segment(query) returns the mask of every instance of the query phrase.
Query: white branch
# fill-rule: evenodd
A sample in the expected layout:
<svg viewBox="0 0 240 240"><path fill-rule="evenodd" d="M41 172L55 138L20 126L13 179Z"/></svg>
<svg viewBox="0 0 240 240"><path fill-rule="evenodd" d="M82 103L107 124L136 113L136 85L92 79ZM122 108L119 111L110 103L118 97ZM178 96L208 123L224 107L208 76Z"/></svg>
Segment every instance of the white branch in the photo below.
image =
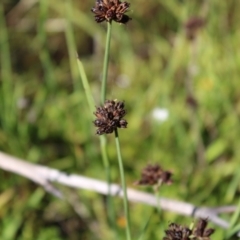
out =
<svg viewBox="0 0 240 240"><path fill-rule="evenodd" d="M106 195L109 194L108 184L106 182L85 177L80 175L72 174L67 174L58 170L35 164L24 161L1 152L0 153L0 168L4 170L18 174L25 177L42 186L49 192L55 196L63 198L61 192L54 187L50 182L56 182L71 187L93 191ZM216 208L202 207L197 207L192 204L162 197L160 199L160 205L161 209L177 213L178 214L188 216L192 216L196 218L207 218L217 225L223 228L228 228L229 226L228 222L220 218L217 214L224 211L228 212L232 212L236 210L236 206L225 206ZM154 195L128 188L127 193L129 201L142 203L156 207L158 204L156 197ZM123 192L120 186L116 184L111 184L110 189L110 194L113 196L123 197Z"/></svg>

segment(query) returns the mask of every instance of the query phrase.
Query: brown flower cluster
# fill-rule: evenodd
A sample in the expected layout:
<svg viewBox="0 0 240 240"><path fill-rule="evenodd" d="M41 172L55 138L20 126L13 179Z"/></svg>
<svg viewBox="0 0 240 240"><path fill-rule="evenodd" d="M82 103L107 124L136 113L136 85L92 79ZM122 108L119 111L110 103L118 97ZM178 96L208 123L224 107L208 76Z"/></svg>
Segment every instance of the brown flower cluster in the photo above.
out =
<svg viewBox="0 0 240 240"><path fill-rule="evenodd" d="M165 240L190 240L190 235L191 237L192 232L189 228L173 223L171 223L168 230L165 230L166 236L162 239Z"/></svg>
<svg viewBox="0 0 240 240"><path fill-rule="evenodd" d="M121 0L96 0L95 7L94 6L91 10L95 15L95 21L99 23L105 21L111 22L112 20L118 22L118 23L122 23L124 24L128 22L131 18L125 14L129 8L130 7L130 3L124 2L119 1Z"/></svg>
<svg viewBox="0 0 240 240"><path fill-rule="evenodd" d="M193 17L189 19L188 19L185 24L186 33L186 37L190 40L194 40L196 37L198 30L202 28L205 24L205 20L199 17Z"/></svg>
<svg viewBox="0 0 240 240"><path fill-rule="evenodd" d="M162 183L171 184L172 182L171 178L172 174L172 173L168 171L164 171L159 165L155 164L156 165L149 165L144 168L141 175L141 179L138 181L134 183L137 185L158 185Z"/></svg>
<svg viewBox="0 0 240 240"><path fill-rule="evenodd" d="M211 239L209 237L213 234L215 230L212 228L207 228L208 220L206 219L200 219L197 224L196 228L194 229L193 234L195 237L195 238L200 240L201 239L207 240Z"/></svg>
<svg viewBox="0 0 240 240"><path fill-rule="evenodd" d="M206 220L208 219L200 219L197 224L195 228L192 230L187 227L183 226L173 223L170 224L168 230L165 230L166 236L162 239L165 240L210 240L210 236L214 233L215 230L211 228L207 228L208 221Z"/></svg>
<svg viewBox="0 0 240 240"><path fill-rule="evenodd" d="M112 133L115 129L120 128L126 128L128 123L125 119L121 119L125 116L126 112L124 108L124 102L113 100L106 100L104 106L102 107L96 107L96 112L93 114L98 118L94 120L94 125L98 128L96 132L96 134L100 135L105 134L103 133L108 134Z"/></svg>

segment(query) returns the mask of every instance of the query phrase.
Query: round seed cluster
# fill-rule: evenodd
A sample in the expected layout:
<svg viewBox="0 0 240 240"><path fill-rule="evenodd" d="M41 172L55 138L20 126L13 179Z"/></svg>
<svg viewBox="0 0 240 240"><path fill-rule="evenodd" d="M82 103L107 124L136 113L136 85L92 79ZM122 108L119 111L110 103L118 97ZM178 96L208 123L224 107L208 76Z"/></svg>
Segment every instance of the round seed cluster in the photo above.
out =
<svg viewBox="0 0 240 240"><path fill-rule="evenodd" d="M93 114L97 117L94 121L94 124L97 128L96 134L100 135L104 134L108 134L112 133L115 129L120 128L126 128L128 123L125 119L121 119L125 116L126 112L124 108L124 102L113 100L106 100L104 106L96 107L96 112Z"/></svg>

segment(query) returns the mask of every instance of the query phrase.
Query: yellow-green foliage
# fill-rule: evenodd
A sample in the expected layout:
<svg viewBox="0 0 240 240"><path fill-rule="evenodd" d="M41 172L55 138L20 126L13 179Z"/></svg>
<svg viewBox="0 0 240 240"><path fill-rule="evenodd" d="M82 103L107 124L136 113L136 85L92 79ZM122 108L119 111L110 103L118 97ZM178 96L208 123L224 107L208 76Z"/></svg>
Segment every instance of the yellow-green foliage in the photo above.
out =
<svg viewBox="0 0 240 240"><path fill-rule="evenodd" d="M128 128L119 131L127 185L133 187L132 183L140 177L141 169L148 163L158 163L173 172L174 184L161 188L161 195L199 205L213 206L238 204L240 172L239 164L240 154L240 39L240 1L232 0L225 1L213 0L205 1L179 0L131 0L131 7L128 15L133 18L127 25L113 24L107 93L107 98L124 100L127 111ZM52 167L68 172L105 180L100 151L99 140L92 123L93 115L89 108L75 62L74 42L88 77L96 104L100 103L100 87L106 31L106 23L97 24L90 10L94 5L94 1L72 0L61 1L57 0L20 1L4 0L0 2L0 61L1 65L0 88L0 150L32 162ZM107 220L105 209L105 198L97 194L85 191L64 189L71 198L75 208L70 205L47 194L40 187L21 177L0 170L0 240L42 240L117 239ZM140 204L130 204L130 211L134 239L138 238L149 217L150 222L143 239L162 239L164 232L169 223L174 221L183 224L189 225L192 219L164 212L159 220L157 212L150 218L153 210L148 206ZM185 21L197 16L203 18L206 23L197 32L194 41L186 39ZM110 157L112 178L114 182L120 183L116 153L113 136L109 136L108 152ZM115 206L119 239L124 239L122 201L115 199ZM169 115L167 121L159 121L153 118L152 112L156 107L168 110ZM212 238L216 240L222 239L225 231L218 228Z"/></svg>

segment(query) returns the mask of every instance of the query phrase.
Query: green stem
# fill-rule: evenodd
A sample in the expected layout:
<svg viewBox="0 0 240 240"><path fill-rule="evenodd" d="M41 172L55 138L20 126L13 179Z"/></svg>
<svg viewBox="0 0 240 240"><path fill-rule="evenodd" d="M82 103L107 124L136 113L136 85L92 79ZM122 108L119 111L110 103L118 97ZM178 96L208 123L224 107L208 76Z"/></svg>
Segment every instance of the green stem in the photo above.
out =
<svg viewBox="0 0 240 240"><path fill-rule="evenodd" d="M115 130L115 138L117 153L119 165L120 174L121 178L121 183L123 191L124 196L123 197L124 207L125 215L127 223L126 230L127 240L131 240L130 227L130 219L128 203L127 192L125 180L124 171L123 163L121 153L119 138L118 134L118 130L116 128Z"/></svg>
<svg viewBox="0 0 240 240"><path fill-rule="evenodd" d="M101 148L102 157L105 169L107 179L108 183L108 199L107 199L110 211L110 218L111 224L115 227L114 221L115 217L112 200L110 192L111 177L110 172L110 166L107 154L107 141L106 136L102 135L100 138ZM110 48L111 32L112 26L110 22L108 22L107 25L107 32L105 50L104 58L103 71L102 79L101 92L101 103L104 104L106 97L107 82L108 70L109 58L110 52Z"/></svg>
<svg viewBox="0 0 240 240"><path fill-rule="evenodd" d="M110 167L107 153L106 142L106 136L102 135L101 137L100 135L100 140L101 152L103 163L105 169L106 177L108 184L108 193L109 191L107 202L108 207L109 211L108 213L108 217L110 221L112 226L115 228L114 223L115 215L111 198L110 189L111 180L110 173ZM94 101L89 84L83 65L79 58L78 57L77 62L78 68L82 81L84 89L87 99L90 110L92 113L95 112Z"/></svg>
<svg viewBox="0 0 240 240"><path fill-rule="evenodd" d="M71 18L73 14L73 11L72 0L65 0L65 12L67 20L67 25L65 31L65 33L67 45L69 57L70 66L70 70L73 81L74 88L75 92L76 92L80 93L78 72L76 68L76 50L77 52L76 44L74 36L74 32Z"/></svg>
<svg viewBox="0 0 240 240"><path fill-rule="evenodd" d="M162 183L162 182L161 180L158 184L153 187L154 191L157 201L157 209L160 217L161 212L160 197L160 190Z"/></svg>
<svg viewBox="0 0 240 240"><path fill-rule="evenodd" d="M159 218L161 213L160 199L160 195L159 191L155 193L157 200L157 207L159 215Z"/></svg>
<svg viewBox="0 0 240 240"><path fill-rule="evenodd" d="M11 58L9 40L7 25L6 26L4 11L4 4L0 2L0 60L1 64L0 73L1 73L0 78L1 76L0 101L1 113L3 120L2 124L6 130L10 130L14 124L14 120L15 116L13 114L13 96L8 93L13 93L13 82L12 73Z"/></svg>
<svg viewBox="0 0 240 240"><path fill-rule="evenodd" d="M103 69L102 83L101 90L101 103L104 104L106 97L106 91L107 79L108 71L109 55L110 49L111 31L112 27L111 22L108 22L107 25L108 26L107 29L106 43L105 48L104 62Z"/></svg>
<svg viewBox="0 0 240 240"><path fill-rule="evenodd" d="M110 192L111 177L110 174L110 166L108 158L107 149L107 142L106 137L107 136L104 135L100 136L100 142L101 152L103 163L105 170L106 177L108 184L108 197L107 201L108 209L108 217L113 228L115 228L115 216L114 209ZM90 110L92 113L95 112L95 105L93 97L85 71L82 63L79 58L77 58L77 62L78 68L80 74L87 99ZM108 57L106 57L106 52L105 54L105 58L107 59L104 63L105 80L103 81L106 87L102 86L102 89L106 89L107 69L107 65ZM109 37L108 42L110 42L110 34ZM109 55L109 46L107 51ZM104 98L103 102L103 104L105 100Z"/></svg>
<svg viewBox="0 0 240 240"><path fill-rule="evenodd" d="M100 138L101 153L104 166L105 170L106 177L108 185L108 195L107 199L108 213L108 218L112 227L114 228L115 234L117 230L116 231L115 217L115 213L112 198L110 191L111 193L111 182L110 165L108 160L107 149L107 140L105 135L101 135Z"/></svg>
<svg viewBox="0 0 240 240"><path fill-rule="evenodd" d="M95 107L94 107L95 105L93 97L86 74L82 63L78 57L77 60L77 64L80 75L82 82L83 86L86 96L91 113L93 114L94 110L95 112Z"/></svg>
<svg viewBox="0 0 240 240"><path fill-rule="evenodd" d="M39 42L38 50L40 59L44 72L44 78L46 83L47 89L48 90L53 92L56 88L54 73L52 62L49 53L48 49L46 46L47 40L47 36L45 26L48 16L48 9L49 11L48 4L48 0L40 0L39 3L39 16L38 31L38 35L37 35Z"/></svg>

